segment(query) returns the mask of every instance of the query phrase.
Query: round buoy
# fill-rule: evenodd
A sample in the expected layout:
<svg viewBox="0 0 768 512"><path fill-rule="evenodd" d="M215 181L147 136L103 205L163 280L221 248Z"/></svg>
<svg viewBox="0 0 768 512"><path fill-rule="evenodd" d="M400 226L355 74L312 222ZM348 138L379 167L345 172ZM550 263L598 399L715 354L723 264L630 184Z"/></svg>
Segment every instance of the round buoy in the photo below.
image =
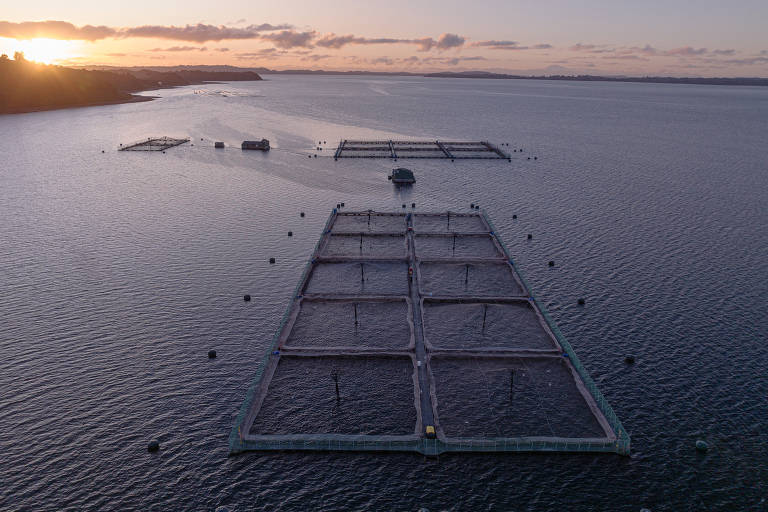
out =
<svg viewBox="0 0 768 512"><path fill-rule="evenodd" d="M160 445L158 441L154 440L153 440L148 443L148 444L147 448L149 452L156 452L160 449Z"/></svg>
<svg viewBox="0 0 768 512"><path fill-rule="evenodd" d="M696 450L700 452L704 452L708 451L708 445L705 441L701 440L697 440L695 444Z"/></svg>
<svg viewBox="0 0 768 512"><path fill-rule="evenodd" d="M312 158L312 156L310 155L306 155L309 157L307 158Z"/></svg>
<svg viewBox="0 0 768 512"><path fill-rule="evenodd" d="M100 152L105 153L105 151L103 150Z"/></svg>
<svg viewBox="0 0 768 512"><path fill-rule="evenodd" d="M577 302L580 305L584 305L585 303L585 299L581 298L579 298Z"/></svg>
<svg viewBox="0 0 768 512"><path fill-rule="evenodd" d="M512 217L514 219L512 220L517 219L517 215L513 215Z"/></svg>
<svg viewBox="0 0 768 512"><path fill-rule="evenodd" d="M288 231L288 235L290 238L293 234L292 231Z"/></svg>
<svg viewBox="0 0 768 512"><path fill-rule="evenodd" d="M531 157L527 157L527 160L531 160Z"/></svg>
<svg viewBox="0 0 768 512"><path fill-rule="evenodd" d="M402 208L406 208L406 204L402 204Z"/></svg>
<svg viewBox="0 0 768 512"><path fill-rule="evenodd" d="M245 302L247 302L251 300L251 296L249 294L245 294L243 298Z"/></svg>
<svg viewBox="0 0 768 512"><path fill-rule="evenodd" d="M535 156L532 158L535 160L537 160L537 157Z"/></svg>
<svg viewBox="0 0 768 512"><path fill-rule="evenodd" d="M270 258L269 261L270 264L274 264L275 262L275 258Z"/></svg>
<svg viewBox="0 0 768 512"><path fill-rule="evenodd" d="M199 140L203 141L205 139L202 138Z"/></svg>
<svg viewBox="0 0 768 512"><path fill-rule="evenodd" d="M208 357L211 359L216 358L216 354L217 355L215 350L210 350L208 353Z"/></svg>
<svg viewBox="0 0 768 512"><path fill-rule="evenodd" d="M315 153L314 158L317 158L317 156Z"/></svg>
<svg viewBox="0 0 768 512"><path fill-rule="evenodd" d="M554 267L555 266L555 262L551 260L550 260L548 264L550 267Z"/></svg>
<svg viewBox="0 0 768 512"><path fill-rule="evenodd" d="M628 364L633 364L635 361L635 357L630 355L625 357L625 363Z"/></svg>
<svg viewBox="0 0 768 512"><path fill-rule="evenodd" d="M532 234L528 234L527 237L528 240L532 239L532 237L533 239Z"/></svg>
<svg viewBox="0 0 768 512"><path fill-rule="evenodd" d="M301 212L300 215L300 217L305 217L305 213L303 212Z"/></svg>

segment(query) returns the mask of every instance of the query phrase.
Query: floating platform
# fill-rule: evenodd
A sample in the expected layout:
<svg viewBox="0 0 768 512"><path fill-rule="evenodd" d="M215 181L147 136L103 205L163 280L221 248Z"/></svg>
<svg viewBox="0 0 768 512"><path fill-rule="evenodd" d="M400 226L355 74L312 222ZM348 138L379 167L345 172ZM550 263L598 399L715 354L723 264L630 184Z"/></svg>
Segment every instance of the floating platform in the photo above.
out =
<svg viewBox="0 0 768 512"><path fill-rule="evenodd" d="M125 145L121 144L118 151L162 151L189 142L190 138L173 138L164 136L162 137L148 138Z"/></svg>
<svg viewBox="0 0 768 512"><path fill-rule="evenodd" d="M631 439L570 346L528 286L486 214L341 212L333 209L268 350L255 367L255 376L230 435L230 453L265 450L408 451L431 455L450 452L598 452L629 453Z"/></svg>
<svg viewBox="0 0 768 512"><path fill-rule="evenodd" d="M385 140L341 140L337 148L333 158L389 158L393 159L404 158L439 159L502 159L511 160L510 155L489 142L455 141L407 141Z"/></svg>

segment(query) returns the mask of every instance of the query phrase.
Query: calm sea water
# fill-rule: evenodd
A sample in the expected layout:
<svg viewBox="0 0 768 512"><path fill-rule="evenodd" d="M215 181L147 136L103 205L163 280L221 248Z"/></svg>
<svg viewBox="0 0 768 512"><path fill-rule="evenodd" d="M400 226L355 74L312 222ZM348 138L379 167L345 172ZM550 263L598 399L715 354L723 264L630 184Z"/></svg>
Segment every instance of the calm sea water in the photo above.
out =
<svg viewBox="0 0 768 512"><path fill-rule="evenodd" d="M268 76L265 82L208 85L160 91L158 101L0 117L0 509L5 510L244 510L640 510L768 510L768 127L768 88L403 78ZM270 453L228 457L227 437L250 381L331 208L343 200L349 209L396 209L416 201L418 210L467 209L472 201L487 209L530 281L631 434L632 456L535 454L422 456L401 454ZM396 191L386 179L390 161L335 161L328 157L341 137L484 139L526 149L510 162L408 161L419 181L409 191ZM192 136L193 144L160 154L116 152L117 144L152 135ZM241 140L268 137L276 149L267 154L236 150ZM163 444L160 453L148 454L145 444L155 437ZM705 456L693 450L697 438L711 445ZM327 141L317 158L308 158L319 141ZM213 140L223 140L232 148L213 150ZM632 367L622 362L629 353L638 359Z"/></svg>

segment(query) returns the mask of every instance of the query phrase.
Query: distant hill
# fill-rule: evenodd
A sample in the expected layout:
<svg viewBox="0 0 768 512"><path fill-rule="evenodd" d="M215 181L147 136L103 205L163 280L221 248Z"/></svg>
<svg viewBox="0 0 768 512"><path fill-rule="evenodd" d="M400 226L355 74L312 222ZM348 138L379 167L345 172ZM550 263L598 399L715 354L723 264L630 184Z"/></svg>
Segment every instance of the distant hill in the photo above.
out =
<svg viewBox="0 0 768 512"><path fill-rule="evenodd" d="M710 78L680 77L622 77L587 75L564 75L530 76L485 72L486 71L468 71L464 72L442 72L425 74L426 77L447 78L471 78L494 79L518 79L541 80L582 81L636 82L641 83L697 84L702 85L729 85L752 86L768 86L768 78L720 78L716 77Z"/></svg>
<svg viewBox="0 0 768 512"><path fill-rule="evenodd" d="M258 73L246 70L230 71L205 71L194 69L183 69L175 71L156 71L149 69L131 69L97 70L75 69L58 66L40 64L24 60L21 54L14 60L0 55L0 114L83 106L147 100L149 98L133 95L140 91L220 81L249 81L262 80Z"/></svg>

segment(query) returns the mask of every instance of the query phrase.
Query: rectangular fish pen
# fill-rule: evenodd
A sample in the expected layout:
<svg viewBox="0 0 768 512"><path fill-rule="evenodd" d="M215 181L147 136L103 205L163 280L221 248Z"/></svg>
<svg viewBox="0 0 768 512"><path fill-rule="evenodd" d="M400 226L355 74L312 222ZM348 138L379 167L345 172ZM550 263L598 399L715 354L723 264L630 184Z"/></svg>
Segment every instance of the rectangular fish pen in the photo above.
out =
<svg viewBox="0 0 768 512"><path fill-rule="evenodd" d="M190 138L173 138L164 136L152 138L152 137L124 145L120 143L119 151L162 151L189 142Z"/></svg>
<svg viewBox="0 0 768 512"><path fill-rule="evenodd" d="M431 455L449 452L610 452L628 455L631 439L570 346L529 287L486 214L343 212L333 210L298 284L267 353L256 363L255 375L230 435L230 453L267 450L408 451Z"/></svg>
<svg viewBox="0 0 768 512"><path fill-rule="evenodd" d="M503 159L510 160L510 155L491 143L483 141L474 142L470 141L409 141L387 140L344 140L340 141L333 158L389 158L393 159L404 158L439 159Z"/></svg>

